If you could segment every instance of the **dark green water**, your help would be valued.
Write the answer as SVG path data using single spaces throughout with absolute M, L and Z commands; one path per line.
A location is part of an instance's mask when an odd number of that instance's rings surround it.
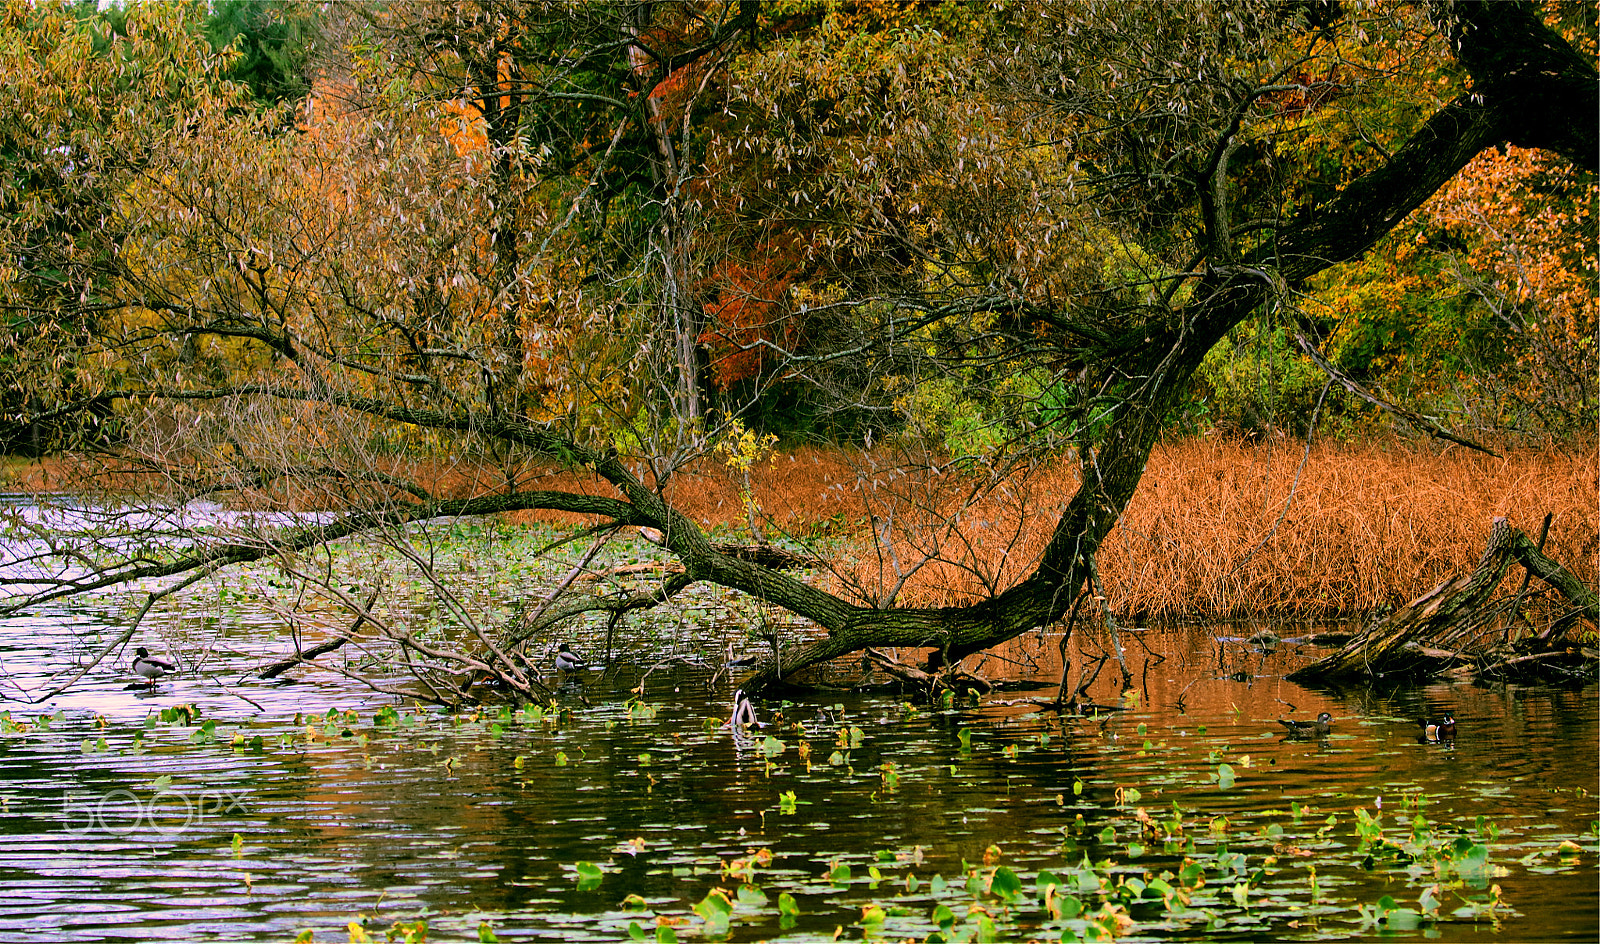
M 1105 672 L 1093 696 L 1129 708 L 1100 717 L 1059 717 L 1025 703 L 1036 691 L 1003 691 L 974 709 L 912 709 L 893 696 L 825 694 L 784 708 L 782 720 L 745 738 L 723 728 L 731 696 L 691 674 L 652 674 L 641 701 L 627 701 L 629 679 L 591 678 L 586 700 L 544 717 L 493 709 L 463 716 L 399 707 L 346 681 L 272 687 L 233 675 L 177 676 L 144 697 L 108 671 L 43 706 L 1 702 L 12 723 L 0 740 L 0 941 L 290 940 L 307 928 L 321 941 L 347 940 L 346 924 L 364 916 L 378 938 L 397 921 L 428 920 L 430 940 L 474 940 L 485 921 L 502 940 L 621 941 L 668 925 L 681 940 L 705 939 L 704 902 L 719 887 L 735 902 L 726 940 L 922 939 L 941 930 L 935 908 L 949 908 L 951 936 L 980 934 L 991 921 L 1000 940 L 1075 940 L 1109 899 L 1123 917 L 1119 940 L 1595 940 L 1597 933 L 1597 709 L 1594 689 L 1445 686 L 1312 693 L 1280 678 L 1312 654 L 1286 647 L 1268 654 L 1213 638 L 1231 631 L 1189 628 L 1145 633 L 1128 654 L 1136 683 L 1126 698 Z M 8 680 L 36 691 L 30 676 L 86 628 L 64 615 L 0 624 L 0 648 Z M 1054 640 L 1035 640 L 984 673 L 1053 682 Z M 1039 874 L 1054 875 L 1089 913 L 1053 918 L 1035 893 Z M 1309 718 L 1324 709 L 1337 718 L 1326 741 L 1284 740 L 1277 717 Z M 1419 743 L 1414 719 L 1449 709 L 1460 722 L 1453 744 Z M 1175 907 L 1126 889 L 1165 875 L 1187 901 Z M 1378 924 L 1373 910 L 1386 895 L 1401 908 L 1436 912 L 1417 924 L 1403 911 Z M 1381 841 L 1360 838 L 1360 815 L 1376 818 Z M 160 720 L 161 710 L 194 704 L 199 716 Z M 1186 859 L 1202 867 L 1203 882 L 1180 880 Z M 579 862 L 599 868 L 599 882 L 580 883 Z

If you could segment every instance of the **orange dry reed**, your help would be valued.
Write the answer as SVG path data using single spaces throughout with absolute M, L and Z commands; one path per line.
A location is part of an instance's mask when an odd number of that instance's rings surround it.
M 1472 570 L 1483 552 L 1494 517 L 1504 516 L 1537 540 L 1544 513 L 1554 514 L 1545 550 L 1593 587 L 1597 582 L 1600 524 L 1595 447 L 1506 450 L 1500 459 L 1459 448 L 1444 450 L 1395 442 L 1314 445 L 1308 454 L 1295 443 L 1188 440 L 1156 448 L 1138 492 L 1098 557 L 1104 589 L 1113 611 L 1128 617 L 1225 619 L 1261 616 L 1323 620 L 1401 605 L 1445 579 Z M 1076 466 L 1071 461 L 1026 470 L 979 494 L 971 477 L 934 473 L 903 455 L 806 449 L 761 462 L 752 472 L 751 489 L 767 537 L 799 536 L 834 560 L 829 588 L 865 603 L 948 605 L 970 602 L 1009 587 L 1032 570 L 1061 510 L 1077 489 Z M 677 507 L 703 524 L 749 541 L 740 482 L 727 468 L 710 461 L 675 478 L 666 491 Z
M 1500 459 L 1458 448 L 1442 450 L 1396 443 L 1314 445 L 1308 456 L 1298 444 L 1192 440 L 1157 447 L 1136 496 L 1099 555 L 1104 590 L 1115 613 L 1148 618 L 1339 617 L 1403 604 L 1443 580 L 1472 570 L 1483 552 L 1494 517 L 1504 516 L 1537 540 L 1544 513 L 1554 514 L 1545 550 L 1592 587 L 1600 576 L 1600 518 L 1595 447 L 1507 450 Z M 1064 504 L 1077 487 L 1072 463 L 1034 469 L 976 501 L 963 494 L 964 482 L 925 473 L 868 471 L 843 453 L 804 453 L 757 470 L 754 493 L 763 510 L 789 531 L 802 534 L 826 518 L 854 527 L 854 542 L 835 575 L 834 589 L 874 602 L 901 583 L 896 602 L 936 605 L 967 602 L 1008 587 L 1031 570 Z M 740 523 L 738 490 L 709 476 L 696 502 L 685 488 L 677 496 L 704 521 Z
M 1514 450 L 1497 458 L 1457 448 L 1441 452 L 1405 446 L 1314 445 L 1301 470 L 1302 449 L 1194 440 L 1159 448 L 1152 457 L 1138 493 L 1100 557 L 1108 596 L 1115 611 L 1164 616 L 1195 614 L 1224 617 L 1264 614 L 1327 617 L 1401 605 L 1445 579 L 1471 571 L 1483 553 L 1494 518 L 1502 516 L 1537 540 L 1544 514 L 1554 514 L 1545 550 L 1590 586 L 1596 585 L 1599 524 L 1595 450 Z

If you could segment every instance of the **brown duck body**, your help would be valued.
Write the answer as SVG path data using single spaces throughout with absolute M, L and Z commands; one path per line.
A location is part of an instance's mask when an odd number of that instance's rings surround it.
M 1292 721 L 1280 719 L 1277 722 L 1287 729 L 1289 737 L 1324 737 L 1330 733 L 1332 717 L 1329 712 L 1321 712 L 1314 721 Z
M 1453 740 L 1456 733 L 1456 723 L 1452 714 L 1447 712 L 1440 722 L 1434 723 L 1423 721 L 1422 723 L 1424 738 L 1429 741 L 1436 741 Z

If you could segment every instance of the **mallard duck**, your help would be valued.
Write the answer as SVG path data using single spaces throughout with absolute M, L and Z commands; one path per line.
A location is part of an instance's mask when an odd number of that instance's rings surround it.
M 135 655 L 132 665 L 133 670 L 148 681 L 152 688 L 161 677 L 174 670 L 174 665 L 166 660 L 150 656 L 146 647 L 141 646 L 136 648 Z
M 1288 737 L 1325 737 L 1330 733 L 1332 717 L 1329 712 L 1321 712 L 1314 721 L 1294 721 L 1278 719 L 1278 723 L 1284 726 L 1288 731 Z

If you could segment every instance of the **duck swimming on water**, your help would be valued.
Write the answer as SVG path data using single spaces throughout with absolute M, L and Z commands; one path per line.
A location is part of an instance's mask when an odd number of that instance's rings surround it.
M 1456 732 L 1456 722 L 1451 713 L 1446 712 L 1442 720 L 1436 723 L 1422 721 L 1423 736 L 1426 741 L 1436 741 L 1453 740 Z
M 554 667 L 558 674 L 563 674 L 585 669 L 586 665 L 570 647 L 568 643 L 562 643 L 559 648 L 554 659 Z
M 1321 712 L 1314 721 L 1294 721 L 1278 719 L 1278 723 L 1288 729 L 1288 738 L 1326 737 L 1330 733 L 1332 717 L 1329 712 Z

